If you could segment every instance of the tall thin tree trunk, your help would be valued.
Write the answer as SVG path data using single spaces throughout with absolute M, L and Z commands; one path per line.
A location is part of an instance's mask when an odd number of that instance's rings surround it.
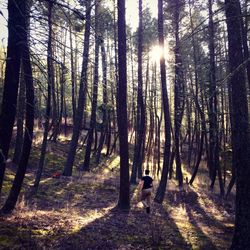
M 143 29 L 142 24 L 142 0 L 139 0 L 139 17 L 138 38 L 138 79 L 137 98 L 137 102 L 136 123 L 136 136 L 137 136 L 134 154 L 133 164 L 132 166 L 131 183 L 136 184 L 136 178 L 138 169 L 141 169 L 142 161 L 142 152 L 143 136 L 145 128 L 145 112 L 143 98 L 142 90 L 143 86 L 142 69 L 142 37 L 142 33 Z
M 13 163 L 17 165 L 19 164 L 20 159 L 22 151 L 23 142 L 24 138 L 24 117 L 25 115 L 23 111 L 25 110 L 25 82 L 23 69 L 22 62 L 21 65 L 21 69 L 20 67 L 21 72 L 20 77 L 19 88 L 18 101 L 17 116 L 16 121 L 17 119 L 17 128 L 15 146 L 13 159 Z
M 67 176 L 71 176 L 72 174 L 72 170 L 74 161 L 80 133 L 82 127 L 83 109 L 84 111 L 86 85 L 87 81 L 87 75 L 89 51 L 89 46 L 90 28 L 91 10 L 90 1 L 86 1 L 86 20 L 84 38 L 84 45 L 83 56 L 82 69 L 80 83 L 79 92 L 78 103 L 76 111 L 76 116 L 74 121 L 72 138 L 70 143 L 70 147 L 66 162 L 64 168 L 63 175 Z
M 5 163 L 8 157 L 9 150 L 12 134 L 15 119 L 18 89 L 21 55 L 21 48 L 23 41 L 23 29 L 24 25 L 23 8 L 23 0 L 8 0 L 8 10 L 9 14 L 8 23 L 8 42 L 6 68 L 5 73 L 4 88 L 3 92 L 1 112 L 0 121 L 0 195 L 1 191 L 5 172 Z
M 96 160 L 97 164 L 99 163 L 102 149 L 104 144 L 105 136 L 107 136 L 107 127 L 108 123 L 107 116 L 107 68 L 106 53 L 103 41 L 102 40 L 101 47 L 102 62 L 103 80 L 103 111 L 102 109 L 103 114 L 103 118 L 101 132 L 100 139 L 98 147 L 96 156 Z
M 175 151 L 176 169 L 176 173 L 179 183 L 179 187 L 183 187 L 183 177 L 181 165 L 180 150 L 180 133 L 181 125 L 183 110 L 183 102 L 184 94 L 182 90 L 183 90 L 183 79 L 182 64 L 180 48 L 179 27 L 180 9 L 182 4 L 179 0 L 175 2 L 174 16 L 175 32 L 175 43 L 176 41 L 175 50 L 175 72 L 174 95 L 174 105 L 175 109 L 174 114 L 174 131 Z
M 165 60 L 164 55 L 162 55 L 160 61 L 161 86 L 162 88 L 162 101 L 164 116 L 165 134 L 164 155 L 162 171 L 161 179 L 157 191 L 155 198 L 156 203 L 157 202 L 162 203 L 164 199 L 167 183 L 169 164 L 170 158 L 171 136 L 171 125 L 169 107 L 168 95 L 167 91 L 166 82 L 166 71 Z M 158 0 L 158 30 L 159 46 L 161 46 L 162 50 L 163 52 L 164 50 L 164 42 L 163 19 L 163 0 Z
M 243 61 L 242 44 L 241 36 L 239 32 L 240 28 L 240 11 L 239 9 L 240 5 L 239 1 L 234 0 L 225 0 L 225 9 L 228 34 L 229 62 L 229 67 L 231 75 L 230 79 L 232 90 L 232 117 L 233 123 L 232 132 L 233 162 L 235 159 L 236 181 L 236 203 L 235 224 L 235 228 L 231 248 L 232 250 L 241 249 L 248 249 L 250 245 L 250 209 L 249 211 L 250 203 L 250 166 L 249 162 L 250 160 L 249 137 L 249 122 L 247 100 L 245 75 L 243 67 L 239 68 Z
M 212 4 L 212 0 L 208 0 L 209 10 L 209 43 L 210 73 L 209 97 L 209 134 L 210 142 L 209 140 L 210 148 L 210 161 L 213 169 L 212 174 L 212 180 L 210 188 L 213 188 L 215 181 L 216 177 L 216 173 L 218 172 L 218 176 L 221 196 L 224 196 L 224 188 L 222 179 L 221 168 L 219 160 L 219 140 L 218 133 L 217 108 L 218 110 L 217 103 L 216 80 L 216 72 L 215 59 L 214 36 L 214 26 L 213 19 Z
M 99 9 L 99 0 L 96 0 L 95 5 L 95 52 L 94 73 L 93 88 L 92 101 L 92 105 L 90 123 L 90 127 L 89 127 L 87 143 L 86 148 L 84 162 L 82 166 L 81 165 L 81 169 L 85 171 L 89 171 L 90 167 L 90 162 L 91 148 L 93 141 L 93 136 L 95 128 L 96 123 L 96 119 L 97 99 L 98 91 L 99 71 L 99 50 L 100 46 L 99 27 L 98 21 Z M 97 131 L 96 134 L 95 145 L 97 145 Z
M 23 28 L 24 32 L 24 42 L 22 46 L 22 58 L 24 74 L 24 77 L 26 85 L 26 103 L 25 126 L 25 132 L 23 145 L 21 158 L 19 163 L 17 172 L 14 179 L 9 195 L 1 211 L 3 213 L 10 213 L 14 208 L 16 204 L 22 185 L 26 171 L 30 154 L 32 143 L 33 136 L 34 116 L 34 93 L 32 72 L 28 39 L 28 6 L 27 0 L 23 0 L 22 3 L 23 12 L 22 13 L 23 17 L 25 20 Z
M 45 117 L 45 121 L 43 138 L 39 162 L 35 180 L 32 191 L 35 193 L 37 192 L 41 178 L 44 166 L 45 157 L 46 153 L 48 137 L 49 130 L 49 126 L 51 110 L 51 95 L 52 78 L 54 78 L 53 69 L 52 71 L 53 66 L 52 55 L 53 55 L 52 50 L 52 24 L 53 6 L 53 2 L 49 0 L 48 5 L 48 26 L 49 30 L 48 37 L 47 58 L 47 68 L 48 76 L 47 97 L 46 110 Z
M 127 119 L 127 80 L 126 49 L 126 31 L 125 8 L 125 0 L 118 0 L 118 51 L 119 73 L 118 88 L 117 97 L 117 117 L 119 136 L 120 160 L 120 190 L 119 194 L 118 207 L 121 209 L 129 209 L 130 205 L 130 199 L 129 195 L 130 191 L 129 178 L 129 172 L 128 149 L 128 142 Z
M 75 78 L 76 80 L 75 74 L 76 76 L 75 72 L 77 69 L 75 68 L 74 61 L 73 43 L 72 34 L 72 25 L 70 25 L 69 28 L 70 46 L 70 53 L 71 71 L 71 98 L 72 106 L 73 118 L 73 122 L 75 119 L 76 107 L 75 94 L 76 90 L 75 89 Z M 77 60 L 76 57 L 75 60 Z

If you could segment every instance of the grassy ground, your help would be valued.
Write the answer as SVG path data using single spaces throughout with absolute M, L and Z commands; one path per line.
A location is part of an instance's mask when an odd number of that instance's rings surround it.
M 233 231 L 233 202 L 223 200 L 215 193 L 209 191 L 197 181 L 194 187 L 185 185 L 183 190 L 179 191 L 174 180 L 169 181 L 165 200 L 162 205 L 152 203 L 152 213 L 148 216 L 139 201 L 136 187 L 131 186 L 131 209 L 127 213 L 114 209 L 117 203 L 119 184 L 119 158 L 115 156 L 108 159 L 102 156 L 102 162 L 97 168 L 92 161 L 93 170 L 82 175 L 75 169 L 72 177 L 53 178 L 53 173 L 62 170 L 64 161 L 64 155 L 67 151 L 68 143 L 63 142 L 52 145 L 47 158 L 45 171 L 37 195 L 33 197 L 27 196 L 29 188 L 32 184 L 39 154 L 38 149 L 34 148 L 24 187 L 15 211 L 11 216 L 0 217 L 0 249 L 140 249 L 229 249 Z M 15 169 L 8 168 L 1 199 L 2 204 L 10 188 Z M 77 162 L 81 159 L 82 152 L 78 151 Z

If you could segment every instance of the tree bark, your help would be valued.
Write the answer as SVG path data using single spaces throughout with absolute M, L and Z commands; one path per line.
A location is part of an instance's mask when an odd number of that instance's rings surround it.
M 64 167 L 63 174 L 63 175 L 67 176 L 71 176 L 72 174 L 72 170 L 74 162 L 79 137 L 82 124 L 83 113 L 85 101 L 85 95 L 87 80 L 87 75 L 89 51 L 89 46 L 90 28 L 91 10 L 90 1 L 86 1 L 86 20 L 84 36 L 84 45 L 83 56 L 82 69 L 80 83 L 79 92 L 78 103 L 76 111 L 76 116 L 74 121 L 72 138 L 70 143 L 70 147 L 66 162 Z
M 171 136 L 171 126 L 169 109 L 169 105 L 167 89 L 166 84 L 166 73 L 165 60 L 164 55 L 162 55 L 160 61 L 161 86 L 162 90 L 162 101 L 164 116 L 165 134 L 164 155 L 162 171 L 161 179 L 157 191 L 155 198 L 155 202 L 162 203 L 164 199 L 167 183 L 169 164 L 170 158 Z M 158 0 L 158 32 L 159 46 L 161 46 L 162 50 L 163 52 L 164 50 L 164 42 L 163 19 L 163 0 Z
M 119 137 L 120 159 L 120 188 L 119 195 L 118 208 L 123 209 L 130 209 L 130 199 L 129 195 L 130 191 L 129 178 L 129 173 L 128 150 L 128 142 L 127 119 L 127 83 L 126 46 L 126 32 L 125 9 L 125 0 L 118 0 L 118 61 L 119 67 L 118 71 L 119 73 L 117 99 L 117 117 Z
M 13 159 L 13 163 L 17 165 L 19 164 L 20 159 L 22 151 L 23 142 L 24 138 L 24 119 L 25 113 L 24 115 L 25 105 L 25 82 L 23 69 L 22 62 L 21 63 L 20 69 L 21 71 L 19 85 L 18 101 L 17 116 L 16 118 L 17 122 L 17 128 L 16 137 L 14 154 Z
M 249 146 L 249 122 L 247 102 L 246 87 L 244 68 L 239 66 L 243 63 L 242 44 L 241 36 L 239 32 L 240 28 L 240 18 L 239 1 L 235 0 L 225 0 L 225 7 L 228 35 L 229 67 L 231 75 L 230 79 L 232 90 L 232 115 L 233 123 L 232 134 L 233 156 L 233 160 L 235 160 L 236 182 L 236 202 L 235 225 L 234 235 L 232 242 L 231 249 L 248 249 L 250 245 L 250 182 L 249 183 L 250 175 L 250 170 L 249 159 L 250 155 Z
M 183 104 L 184 102 L 183 80 L 182 63 L 180 47 L 179 28 L 180 10 L 182 6 L 181 5 L 181 1 L 177 0 L 179 1 L 175 1 L 174 17 L 175 33 L 175 72 L 174 95 L 174 132 L 175 150 L 176 172 L 177 178 L 179 182 L 179 187 L 183 187 L 183 175 L 181 166 L 180 149 L 180 134 L 181 124 L 184 106 Z
M 210 166 L 212 166 L 212 176 L 211 181 L 210 188 L 213 188 L 216 178 L 218 172 L 218 176 L 221 196 L 224 196 L 224 188 L 222 179 L 221 168 L 219 160 L 219 140 L 218 133 L 217 108 L 218 110 L 217 104 L 217 100 L 216 77 L 215 55 L 214 34 L 214 27 L 212 7 L 212 0 L 208 0 L 209 14 L 209 27 L 208 25 L 209 33 L 209 61 L 210 67 L 209 82 L 209 156 Z
M 106 53 L 103 41 L 102 40 L 101 47 L 102 62 L 103 80 L 103 104 L 102 113 L 103 111 L 102 118 L 102 122 L 101 133 L 98 147 L 96 155 L 96 162 L 97 164 L 101 161 L 100 160 L 101 153 L 105 139 L 105 136 L 107 136 L 108 121 L 107 118 L 107 112 L 109 112 L 107 109 L 107 86 L 107 66 Z
M 93 141 L 93 136 L 95 128 L 96 123 L 96 119 L 97 99 L 98 91 L 99 71 L 99 50 L 100 46 L 99 27 L 98 21 L 99 9 L 99 5 L 98 0 L 96 0 L 95 7 L 95 52 L 94 73 L 93 87 L 92 100 L 92 105 L 90 123 L 90 127 L 89 127 L 87 143 L 86 148 L 84 162 L 82 166 L 81 165 L 81 170 L 88 171 L 90 170 L 90 162 L 91 148 Z M 95 145 L 97 145 L 97 132 L 96 135 Z
M 143 98 L 142 90 L 143 86 L 142 69 L 142 41 L 143 37 L 142 36 L 142 4 L 142 0 L 139 0 L 139 17 L 138 38 L 138 78 L 137 99 L 137 105 L 136 126 L 136 133 L 137 137 L 136 142 L 134 153 L 134 157 L 133 161 L 131 178 L 130 182 L 136 185 L 136 181 L 137 171 L 142 168 L 142 150 L 143 138 L 145 127 L 145 112 Z
M 25 126 L 25 132 L 23 145 L 21 158 L 15 178 L 8 197 L 5 204 L 1 210 L 2 213 L 10 213 L 14 208 L 16 204 L 22 185 L 26 171 L 27 166 L 32 144 L 33 135 L 34 117 L 34 93 L 32 71 L 28 40 L 28 34 L 29 34 L 27 25 L 28 21 L 28 0 L 22 0 L 22 17 L 25 19 L 23 28 L 24 32 L 24 42 L 22 46 L 22 60 L 23 64 L 24 76 L 26 87 L 26 103 Z
M 44 166 L 45 157 L 46 153 L 48 137 L 49 130 L 49 126 L 51 111 L 51 95 L 52 87 L 51 89 L 53 79 L 54 77 L 54 70 L 52 70 L 53 66 L 52 55 L 53 55 L 52 50 L 52 23 L 53 5 L 52 1 L 49 1 L 48 4 L 48 29 L 49 27 L 48 36 L 47 59 L 48 84 L 47 87 L 47 101 L 46 106 L 45 121 L 43 139 L 41 149 L 40 157 L 38 167 L 36 174 L 35 182 L 34 183 L 32 192 L 35 193 L 37 192 L 41 178 Z
M 19 80 L 20 64 L 24 32 L 23 28 L 25 24 L 23 15 L 24 11 L 23 0 L 8 0 L 8 10 L 9 14 L 8 23 L 8 39 L 7 58 L 5 74 L 4 87 L 2 100 L 2 104 L 0 120 L 0 195 L 1 193 L 2 185 L 5 172 L 5 163 L 8 157 L 9 150 L 12 134 L 15 119 L 18 89 Z

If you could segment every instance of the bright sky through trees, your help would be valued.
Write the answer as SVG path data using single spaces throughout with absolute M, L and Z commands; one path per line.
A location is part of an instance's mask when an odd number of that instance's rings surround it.
M 132 0 L 127 0 L 126 3 L 126 10 L 127 24 L 132 27 L 133 32 L 138 26 L 138 11 L 137 4 L 138 6 L 138 1 Z M 0 3 L 0 39 L 1 41 L 4 37 L 4 44 L 6 44 L 7 40 L 7 17 L 8 19 L 7 5 L 6 0 L 1 0 Z M 157 15 L 157 1 L 155 0 L 154 1 L 148 0 L 143 0 L 144 8 L 149 7 L 152 13 L 152 17 L 156 17 Z M 112 6 L 113 5 L 113 1 L 109 0 L 110 1 L 105 1 L 105 4 Z
M 138 27 L 138 1 L 132 0 L 127 0 L 126 3 L 126 14 L 127 24 L 132 27 L 133 31 L 134 30 Z M 145 7 L 149 7 L 152 13 L 152 17 L 157 17 L 157 1 L 155 0 L 144 0 L 143 3 L 143 10 Z
M 6 44 L 7 42 L 7 23 L 8 13 L 6 7 L 6 3 L 5 3 L 6 1 L 1 0 L 0 3 L 0 37 L 1 43 L 2 43 Z M 4 39 L 3 41 L 1 40 Z

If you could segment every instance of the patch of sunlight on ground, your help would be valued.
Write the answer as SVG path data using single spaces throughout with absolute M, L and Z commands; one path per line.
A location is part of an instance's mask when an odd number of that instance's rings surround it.
M 65 141 L 70 140 L 72 136 L 70 135 L 72 134 L 70 134 L 66 136 L 64 134 L 60 134 L 58 137 L 58 140 L 61 141 Z
M 9 180 L 14 180 L 15 175 L 12 173 L 6 171 L 5 176 L 6 179 Z
M 108 167 L 108 169 L 110 169 L 118 167 L 120 162 L 120 157 L 118 156 L 114 158 L 110 163 Z
M 198 199 L 198 203 L 199 205 L 203 210 L 208 212 L 210 217 L 214 217 L 212 218 L 217 221 L 222 222 L 225 220 L 225 217 L 229 217 L 230 215 L 224 210 L 225 211 L 221 211 L 219 207 L 216 207 L 213 201 L 208 198 L 210 197 L 200 197 L 199 195 Z
M 202 230 L 201 228 L 199 233 L 197 232 L 197 228 L 193 225 L 193 221 L 190 220 L 187 213 L 186 208 L 184 205 L 182 206 L 175 207 L 175 209 L 172 209 L 170 213 L 169 213 L 171 218 L 173 219 L 180 233 L 185 241 L 190 243 L 192 247 L 191 249 L 201 249 L 199 248 L 200 242 L 200 235 L 203 234 L 207 236 L 207 237 L 210 235 Z M 191 211 L 192 214 L 195 212 Z
M 48 178 L 42 179 L 40 180 L 40 184 L 45 184 L 53 179 L 50 177 Z

